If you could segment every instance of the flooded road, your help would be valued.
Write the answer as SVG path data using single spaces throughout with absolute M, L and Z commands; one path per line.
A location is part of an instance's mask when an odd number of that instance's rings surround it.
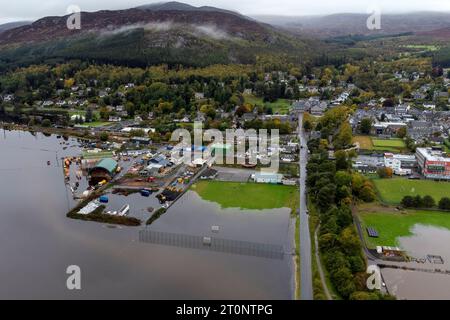
M 450 299 L 450 275 L 417 271 L 412 271 L 393 269 L 383 269 L 382 273 L 387 286 L 391 293 L 395 294 L 399 299 Z M 432 270 L 436 269 L 445 270 L 450 270 L 450 230 L 436 227 L 417 224 L 412 229 L 413 235 L 408 237 L 403 237 L 399 238 L 399 245 L 412 257 L 420 259 L 424 259 L 429 255 L 434 255 L 442 257 L 444 264 L 427 262 L 423 263 L 412 262 L 407 264 L 408 267 Z
M 65 214 L 74 203 L 64 184 L 61 157 L 78 155 L 79 150 L 76 140 L 70 139 L 68 148 L 63 151 L 62 139 L 24 132 L 1 131 L 0 136 L 0 258 L 0 299 L 20 298 L 61 299 L 95 298 L 176 299 L 293 299 L 291 258 L 276 260 L 173 247 L 155 245 L 138 242 L 140 228 L 123 227 L 109 228 L 104 224 L 66 219 Z M 223 211 L 213 204 L 204 202 L 193 193 L 178 203 L 150 227 L 160 231 L 202 235 L 210 229 L 212 224 L 221 225 L 220 236 L 225 238 L 289 245 L 289 215 L 287 210 L 281 209 L 270 212 L 248 212 L 228 209 Z M 69 291 L 66 287 L 66 268 L 70 265 L 78 265 L 81 269 L 81 291 Z M 136 194 L 125 201 L 131 201 Z

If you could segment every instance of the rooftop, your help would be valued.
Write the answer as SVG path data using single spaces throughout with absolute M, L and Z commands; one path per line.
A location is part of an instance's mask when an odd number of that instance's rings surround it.
M 417 148 L 416 151 L 417 152 L 421 154 L 429 161 L 435 161 L 450 162 L 450 157 L 444 156 L 445 153 L 441 151 L 437 150 L 433 150 L 432 148 Z
M 101 168 L 106 170 L 110 173 L 113 174 L 117 168 L 118 164 L 114 159 L 108 158 L 104 158 L 97 163 L 94 168 L 90 169 L 93 170 L 97 168 Z
M 407 124 L 402 122 L 379 122 L 374 124 L 374 127 L 382 127 L 386 128 L 390 126 L 407 126 Z
M 397 154 L 389 153 L 385 153 L 384 156 L 386 158 L 391 158 L 403 160 L 415 160 L 415 156 L 413 155 Z
M 282 176 L 284 175 L 275 173 L 261 172 L 257 172 L 253 175 L 254 177 L 254 179 L 281 179 L 284 177 Z

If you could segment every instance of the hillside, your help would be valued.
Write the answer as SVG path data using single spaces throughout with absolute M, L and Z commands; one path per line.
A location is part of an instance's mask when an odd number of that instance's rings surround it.
M 33 23 L 29 21 L 16 21 L 18 22 L 13 22 L 2 24 L 0 26 L 0 33 L 4 32 L 5 31 L 19 27 Z
M 253 63 L 257 54 L 269 53 L 274 54 L 289 53 L 301 55 L 313 50 L 311 45 L 285 32 L 281 32 L 272 27 L 236 13 L 210 7 L 197 8 L 179 3 L 173 2 L 160 5 L 153 5 L 130 9 L 114 11 L 81 12 L 81 30 L 70 30 L 65 26 L 68 16 L 43 18 L 31 24 L 0 32 L 0 60 L 5 64 L 26 64 L 54 58 L 60 59 L 71 58 L 94 59 L 107 62 L 143 65 L 164 63 L 173 64 L 182 64 L 198 66 L 219 63 Z
M 170 10 L 185 11 L 191 11 L 210 12 L 212 11 L 238 15 L 242 17 L 246 17 L 237 12 L 209 6 L 205 6 L 197 7 L 187 4 L 174 1 L 170 2 L 162 3 L 157 3 L 139 6 L 137 9 L 149 10 L 154 11 L 166 11 Z
M 450 13 L 440 12 L 413 12 L 415 13 L 395 14 L 382 14 L 381 19 L 381 30 L 372 31 L 367 28 L 366 24 L 369 14 L 347 13 L 343 13 L 321 16 L 293 16 L 289 17 L 277 16 L 255 16 L 254 18 L 260 21 L 285 28 L 296 33 L 325 38 L 343 36 L 351 34 L 371 35 L 376 34 L 396 34 L 410 32 L 419 33 L 446 28 L 450 27 Z
M 443 28 L 427 31 L 425 31 L 417 33 L 417 37 L 418 36 L 430 39 L 431 38 L 439 40 L 443 40 L 447 41 L 450 40 L 450 26 L 448 27 Z

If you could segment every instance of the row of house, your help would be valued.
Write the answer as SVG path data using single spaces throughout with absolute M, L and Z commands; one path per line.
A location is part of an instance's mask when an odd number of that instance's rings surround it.
M 316 116 L 322 116 L 325 111 L 330 107 L 330 102 L 328 101 L 324 101 L 317 97 L 311 97 L 308 99 L 306 99 L 294 101 L 291 107 L 291 113 L 295 114 L 299 112 L 308 112 L 313 115 Z

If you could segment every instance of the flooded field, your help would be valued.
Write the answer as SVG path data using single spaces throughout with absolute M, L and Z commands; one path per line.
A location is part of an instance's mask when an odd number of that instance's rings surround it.
M 411 300 L 446 300 L 450 299 L 450 294 L 449 290 L 450 282 L 450 277 L 449 275 L 402 270 L 392 269 L 383 269 L 382 273 L 386 284 L 389 289 L 390 293 L 394 294 L 400 300 L 404 299 Z
M 57 137 L 25 132 L 1 131 L 0 136 L 0 256 L 0 278 L 2 282 L 0 289 L 0 298 L 68 298 L 77 299 L 81 298 L 192 299 L 293 299 L 293 269 L 291 256 L 278 260 L 152 244 L 139 242 L 139 231 L 145 228 L 158 231 L 205 236 L 211 233 L 211 225 L 221 226 L 217 235 L 223 238 L 283 245 L 289 252 L 293 229 L 289 216 L 289 209 L 278 209 L 254 212 L 250 210 L 229 209 L 221 210 L 216 204 L 204 201 L 193 192 L 189 192 L 150 227 L 121 227 L 111 228 L 105 224 L 67 219 L 65 214 L 75 203 L 65 186 L 61 158 L 67 156 L 77 156 L 80 151 L 78 141 L 70 138 L 64 146 Z M 130 202 L 132 215 L 144 219 L 150 215 L 144 209 L 151 206 L 157 208 L 158 204 L 155 199 L 142 197 L 138 193 L 126 197 L 112 196 L 109 205 L 114 208 Z M 69 291 L 66 287 L 66 268 L 70 265 L 79 265 L 82 273 L 81 291 Z
M 390 291 L 400 299 L 450 299 L 450 275 L 417 271 L 410 271 L 394 269 L 383 269 L 383 276 Z M 450 230 L 431 226 L 417 224 L 412 229 L 413 235 L 408 237 L 403 237 L 399 238 L 399 245 L 412 257 L 420 259 L 424 259 L 429 255 L 440 256 L 443 260 L 443 264 L 427 261 L 422 263 L 412 262 L 407 264 L 408 267 L 419 268 L 431 270 L 438 269 L 443 270 L 450 270 Z
M 218 236 L 222 238 L 233 239 L 244 241 L 282 245 L 289 251 L 291 246 L 290 240 L 286 236 L 290 230 L 291 225 L 290 220 L 290 209 L 286 208 L 263 210 L 242 210 L 238 208 L 221 209 L 217 203 L 213 202 L 205 201 L 195 191 L 189 191 L 170 208 L 168 212 L 153 224 L 151 226 L 152 230 L 177 233 L 199 235 L 212 235 L 211 226 L 219 226 Z

